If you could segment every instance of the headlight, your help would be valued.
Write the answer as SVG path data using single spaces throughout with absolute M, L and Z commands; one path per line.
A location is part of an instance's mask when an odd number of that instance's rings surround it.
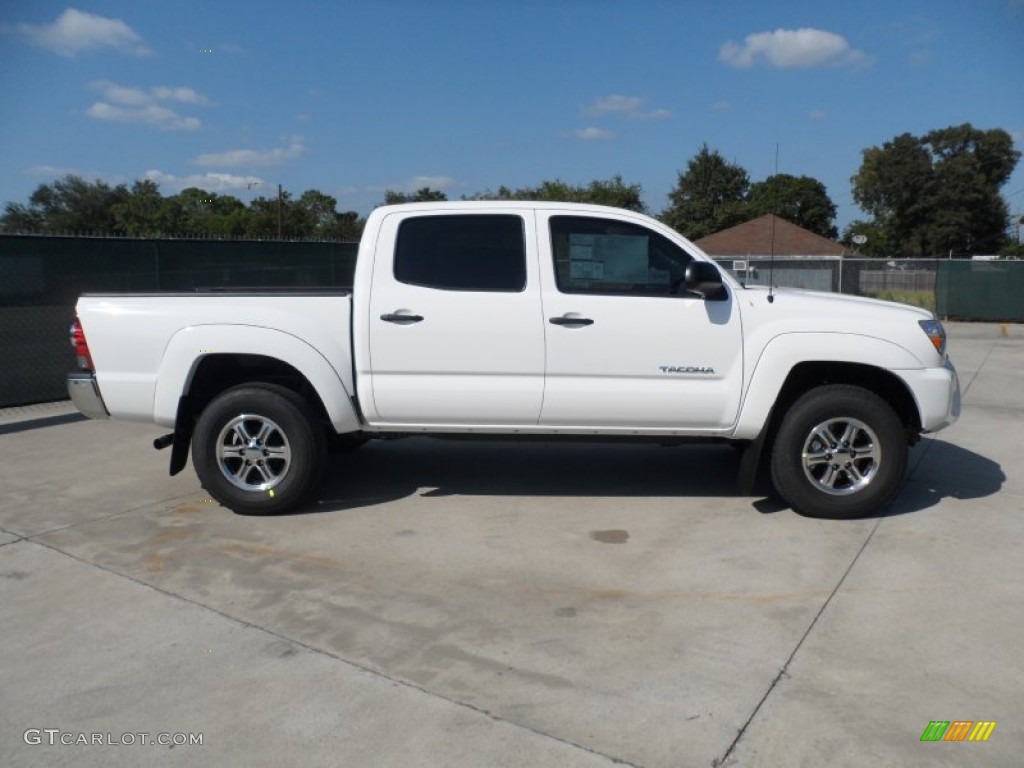
M 940 321 L 935 318 L 919 321 L 919 325 L 929 338 L 939 355 L 944 357 L 946 346 L 946 333 Z

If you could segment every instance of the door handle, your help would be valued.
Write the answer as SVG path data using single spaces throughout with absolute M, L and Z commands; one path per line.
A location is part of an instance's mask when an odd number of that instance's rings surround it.
M 381 315 L 380 320 L 400 324 L 406 324 L 417 323 L 423 321 L 424 317 L 420 315 L 410 314 L 387 313 Z
M 556 325 L 565 326 L 588 326 L 594 323 L 593 319 L 582 317 L 559 316 L 555 317 L 549 318 L 549 322 Z

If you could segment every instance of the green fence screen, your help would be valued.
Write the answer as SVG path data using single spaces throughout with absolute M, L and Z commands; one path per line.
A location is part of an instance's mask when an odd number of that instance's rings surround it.
M 67 335 L 78 295 L 86 292 L 188 291 L 205 288 L 286 287 L 350 287 L 358 244 L 335 242 L 160 240 L 0 235 L 0 355 L 0 407 L 66 399 L 65 376 L 76 365 Z
M 1024 322 L 1024 261 L 940 261 L 938 268 L 936 287 L 937 314 L 941 317 L 976 320 Z

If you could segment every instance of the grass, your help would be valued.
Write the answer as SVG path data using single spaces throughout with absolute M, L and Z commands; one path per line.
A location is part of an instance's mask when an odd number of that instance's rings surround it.
M 867 294 L 869 297 L 921 307 L 933 312 L 935 311 L 935 296 L 933 291 L 895 290 L 883 290 Z

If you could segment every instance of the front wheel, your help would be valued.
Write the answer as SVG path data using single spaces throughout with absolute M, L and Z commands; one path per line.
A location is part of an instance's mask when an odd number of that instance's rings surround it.
M 876 511 L 894 495 L 902 480 L 906 468 L 908 448 L 901 421 L 890 405 L 877 395 L 860 387 L 845 385 L 826 385 L 811 390 L 798 399 L 785 415 L 773 446 L 771 460 L 772 480 L 777 492 L 798 513 L 814 517 L 841 519 L 862 517 Z
M 291 390 L 277 385 L 260 383 L 243 385 L 226 390 L 207 405 L 196 424 L 192 441 L 193 465 L 203 486 L 219 503 L 240 514 L 268 515 L 287 511 L 302 502 L 316 486 L 324 466 L 325 435 L 301 397 Z

